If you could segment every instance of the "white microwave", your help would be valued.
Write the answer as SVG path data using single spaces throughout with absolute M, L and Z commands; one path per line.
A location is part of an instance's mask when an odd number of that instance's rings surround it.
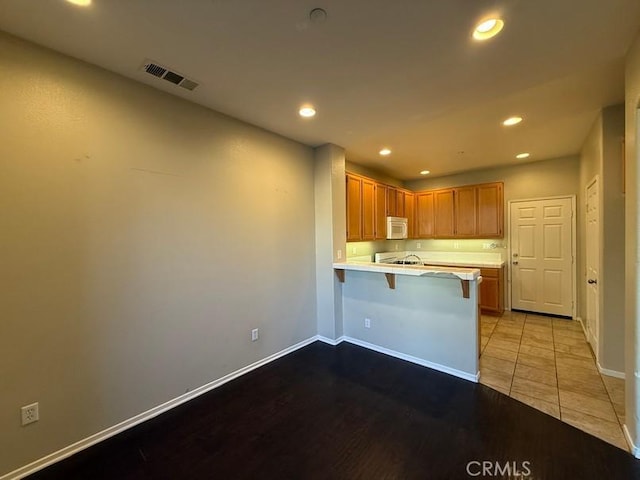
M 387 219 L 387 232 L 386 239 L 406 239 L 408 236 L 408 219 L 401 217 L 393 217 L 389 216 Z

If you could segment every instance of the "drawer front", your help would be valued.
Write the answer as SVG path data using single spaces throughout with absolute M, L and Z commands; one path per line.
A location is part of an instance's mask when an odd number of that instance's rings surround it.
M 499 275 L 499 269 L 491 268 L 481 268 L 480 270 L 482 278 L 483 277 L 490 277 L 497 278 Z

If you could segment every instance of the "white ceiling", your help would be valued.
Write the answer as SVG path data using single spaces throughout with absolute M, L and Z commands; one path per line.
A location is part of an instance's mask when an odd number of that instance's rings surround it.
M 0 5 L 0 29 L 86 61 L 312 146 L 330 142 L 346 147 L 348 160 L 374 167 L 402 179 L 418 178 L 420 170 L 429 169 L 434 175 L 517 162 L 514 155 L 526 150 L 534 160 L 577 154 L 599 109 L 624 100 L 624 56 L 640 26 L 640 0 L 241 0 L 94 0 L 89 8 L 74 7 L 63 0 L 1 0 Z M 152 59 L 200 82 L 197 90 L 190 92 L 140 71 L 144 59 Z M 506 20 L 501 35 L 482 43 L 473 41 L 470 34 L 476 22 L 495 11 Z M 319 115 L 306 121 L 297 116 L 298 106 L 306 101 L 315 104 Z M 323 24 L 309 22 L 309 12 L 316 7 L 323 7 L 329 15 Z M 500 122 L 514 113 L 525 117 L 523 124 L 507 129 Z M 383 159 L 377 153 L 385 145 L 394 153 Z

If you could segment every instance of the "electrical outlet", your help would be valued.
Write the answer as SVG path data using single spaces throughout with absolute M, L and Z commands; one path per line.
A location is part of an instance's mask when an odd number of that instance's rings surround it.
M 421 242 L 417 242 L 416 245 L 416 246 L 419 250 L 421 247 Z
M 396 252 L 398 249 L 399 251 L 399 246 L 396 242 L 395 247 Z
M 22 426 L 29 425 L 27 424 L 33 423 L 39 420 L 39 403 L 37 402 L 32 404 L 21 407 L 21 414 Z
M 337 251 L 337 258 L 338 260 L 342 259 L 342 250 L 340 249 L 338 250 Z
M 371 319 L 367 318 L 364 319 L 364 324 L 365 328 L 371 328 Z
M 258 340 L 259 338 L 259 330 L 258 328 L 251 330 L 251 340 L 254 342 Z

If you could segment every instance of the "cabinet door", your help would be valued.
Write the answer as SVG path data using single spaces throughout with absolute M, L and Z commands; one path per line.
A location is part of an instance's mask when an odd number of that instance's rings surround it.
M 503 183 L 492 183 L 492 184 L 477 185 L 478 199 L 478 216 L 477 220 L 478 236 L 482 238 L 493 237 L 502 238 L 504 235 L 503 231 L 504 217 Z
M 408 238 L 415 238 L 415 194 L 408 192 L 404 192 L 404 215 L 408 220 Z
M 473 237 L 477 236 L 477 212 L 476 189 L 475 185 L 468 187 L 462 187 L 454 189 L 455 209 L 455 226 L 454 233 L 457 238 Z
M 415 230 L 415 238 L 432 238 L 434 235 L 434 192 L 422 192 L 417 194 L 416 195 Z
M 480 304 L 482 312 L 491 314 L 502 315 L 504 308 L 503 277 L 503 268 L 485 268 L 481 269 L 482 281 L 480 285 Z
M 362 206 L 362 234 L 361 236 L 362 240 L 375 240 L 375 183 L 372 181 L 364 178 L 361 180 L 362 184 L 361 190 Z
M 375 239 L 386 239 L 386 227 L 387 205 L 387 186 L 380 184 L 375 184 Z
M 434 192 L 434 236 L 437 238 L 448 238 L 453 237 L 455 232 L 454 229 L 455 225 L 454 220 L 454 189 L 445 189 L 443 190 L 438 190 Z
M 361 189 L 362 183 L 360 178 L 349 174 L 346 175 L 346 195 L 347 241 L 360 241 L 362 233 L 361 231 L 362 219 L 362 206 Z
M 396 190 L 396 215 L 394 216 L 401 217 L 406 217 L 405 208 L 405 195 L 406 195 L 404 191 Z
M 387 216 L 397 216 L 397 190 L 392 187 L 387 187 Z

